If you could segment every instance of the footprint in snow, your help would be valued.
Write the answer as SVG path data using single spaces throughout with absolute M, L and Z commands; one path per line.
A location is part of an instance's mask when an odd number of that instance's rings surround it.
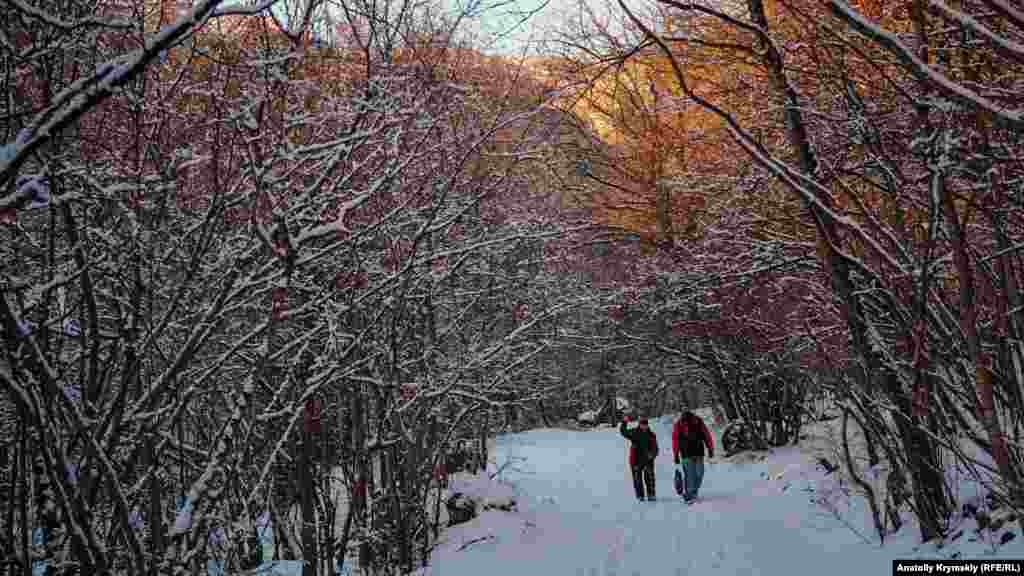
M 716 568 L 721 568 L 722 561 L 724 560 L 725 555 L 724 550 L 720 548 L 719 550 L 715 552 L 713 556 L 712 567 L 718 569 Z
M 630 552 L 633 548 L 638 538 L 636 531 L 631 529 L 627 529 L 625 535 L 624 541 L 622 547 L 624 552 Z
M 613 544 L 613 545 L 609 547 L 603 568 L 605 574 L 615 574 L 617 570 L 621 568 L 621 555 L 618 550 L 618 546 Z

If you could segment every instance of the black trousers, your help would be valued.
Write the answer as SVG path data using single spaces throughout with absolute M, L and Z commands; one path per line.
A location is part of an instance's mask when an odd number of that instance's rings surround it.
M 647 499 L 654 499 L 656 494 L 655 489 L 654 463 L 653 461 L 640 465 L 633 465 L 631 468 L 634 487 L 637 499 L 645 499 L 645 487 Z

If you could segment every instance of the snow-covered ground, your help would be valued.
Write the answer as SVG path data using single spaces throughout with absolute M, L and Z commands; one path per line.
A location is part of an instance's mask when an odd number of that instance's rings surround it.
M 472 521 L 450 528 L 431 556 L 431 566 L 418 571 L 418 576 L 539 576 L 546 575 L 619 576 L 787 574 L 824 573 L 834 576 L 891 573 L 893 558 L 1024 558 L 1024 538 L 1015 537 L 1002 547 L 998 542 L 1019 528 L 1009 521 L 999 530 L 976 533 L 974 519 L 960 520 L 963 535 L 942 545 L 916 543 L 919 533 L 910 521 L 880 546 L 859 499 L 830 498 L 840 512 L 839 518 L 812 501 L 835 486 L 835 474 L 828 475 L 816 463 L 816 455 L 809 446 L 778 449 L 761 459 L 742 454 L 729 461 L 718 456 L 707 468 L 700 501 L 689 508 L 673 493 L 670 433 L 671 417 L 651 420 L 662 448 L 656 464 L 658 502 L 639 503 L 633 496 L 626 461 L 626 441 L 612 427 L 585 431 L 545 429 L 498 437 L 490 474 L 503 467 L 493 480 L 485 476 L 457 479 L 450 488 L 493 502 L 515 499 L 516 510 L 489 509 Z

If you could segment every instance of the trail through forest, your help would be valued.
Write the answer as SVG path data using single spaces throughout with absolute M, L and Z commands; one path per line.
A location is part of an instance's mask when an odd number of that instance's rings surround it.
M 842 514 L 838 517 L 812 501 L 837 486 L 816 463 L 806 447 L 781 448 L 759 462 L 747 456 L 715 460 L 707 469 L 700 502 L 688 507 L 679 500 L 672 488 L 670 417 L 651 421 L 661 448 L 656 467 L 658 502 L 639 503 L 633 498 L 624 453 L 625 440 L 611 427 L 589 431 L 539 430 L 501 437 L 496 444 L 495 465 L 505 469 L 491 481 L 482 476 L 452 486 L 477 496 L 484 502 L 514 497 L 517 511 L 490 510 L 468 523 L 451 528 L 432 557 L 432 565 L 420 571 L 421 576 L 500 575 L 577 575 L 581 576 L 723 574 L 823 574 L 836 576 L 890 573 L 893 558 L 991 557 L 994 543 L 970 534 L 940 548 L 914 543 L 915 530 L 909 524 L 883 546 L 871 538 L 869 519 L 857 502 L 847 502 L 835 493 L 831 500 Z M 995 557 L 1024 557 L 1024 547 L 1015 541 L 995 552 Z

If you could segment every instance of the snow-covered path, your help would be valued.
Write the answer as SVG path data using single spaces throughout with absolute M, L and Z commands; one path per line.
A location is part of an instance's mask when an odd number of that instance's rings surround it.
M 422 571 L 423 576 L 536 576 L 547 575 L 622 576 L 821 573 L 835 576 L 891 573 L 892 558 L 935 557 L 935 549 L 914 552 L 912 528 L 884 546 L 869 543 L 812 503 L 805 487 L 824 476 L 796 448 L 777 451 L 768 461 L 753 463 L 716 462 L 707 467 L 701 501 L 689 508 L 678 500 L 672 488 L 670 419 L 651 421 L 661 447 L 656 469 L 658 501 L 641 503 L 634 500 L 626 468 L 625 441 L 614 428 L 591 431 L 541 430 L 498 438 L 495 451 L 496 465 L 508 464 L 500 476 L 514 485 L 519 509 L 515 512 L 488 511 L 470 523 L 452 527 L 431 557 L 431 567 Z M 849 518 L 860 529 L 864 520 L 862 516 Z

